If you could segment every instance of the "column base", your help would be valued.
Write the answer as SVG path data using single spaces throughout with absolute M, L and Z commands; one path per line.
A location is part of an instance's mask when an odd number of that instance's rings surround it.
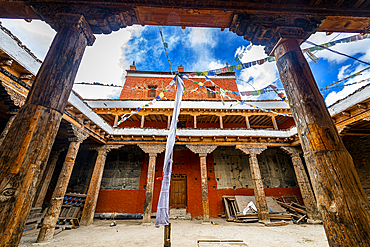
M 307 223 L 312 224 L 323 224 L 323 221 L 321 220 L 317 220 L 307 219 Z

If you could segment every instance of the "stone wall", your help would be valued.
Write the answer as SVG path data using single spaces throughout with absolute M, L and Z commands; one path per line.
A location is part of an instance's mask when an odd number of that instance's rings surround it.
M 213 152 L 215 173 L 218 189 L 226 189 L 230 188 L 234 189 L 245 188 L 253 188 L 253 182 L 251 176 L 249 161 L 249 157 L 233 147 L 219 147 Z M 269 148 L 260 155 L 258 155 L 258 159 L 263 183 L 265 188 L 294 188 L 298 186 L 290 156 L 286 154 L 280 149 Z

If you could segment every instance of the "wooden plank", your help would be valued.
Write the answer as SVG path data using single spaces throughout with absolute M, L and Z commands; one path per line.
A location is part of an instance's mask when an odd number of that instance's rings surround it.
M 236 202 L 238 206 L 240 211 L 242 211 L 247 207 L 248 203 L 252 201 L 256 206 L 256 201 L 254 196 L 235 196 Z M 279 205 L 273 198 L 274 197 L 266 197 L 266 201 L 269 211 L 278 212 L 286 212 L 286 210 Z M 249 210 L 248 212 L 250 212 Z

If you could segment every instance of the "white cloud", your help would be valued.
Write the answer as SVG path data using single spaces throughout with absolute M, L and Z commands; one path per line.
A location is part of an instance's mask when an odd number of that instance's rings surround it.
M 370 82 L 365 82 L 361 83 L 348 86 L 344 86 L 343 89 L 337 92 L 333 91 L 328 94 L 325 99 L 326 105 L 329 106 L 341 99 L 356 91 L 358 89 L 370 83 Z M 370 70 L 363 71 L 360 75 L 350 79 L 345 82 L 346 85 L 370 78 Z M 352 71 L 359 71 L 365 68 L 361 63 L 360 65 L 356 66 L 354 70 Z M 339 84 L 337 85 L 341 85 L 343 84 Z
M 193 54 L 197 61 L 190 66 L 189 71 L 202 71 L 210 69 L 216 68 L 220 68 L 225 66 L 225 64 L 222 64 L 220 60 L 217 60 L 216 56 L 214 53 L 213 49 L 216 45 L 217 41 L 215 37 L 215 30 L 208 28 L 189 28 L 190 30 L 189 34 L 185 38 L 184 45 L 189 49 L 191 54 Z M 218 65 L 217 67 L 214 65 Z
M 348 70 L 347 69 L 351 66 L 350 64 L 342 67 L 341 67 L 338 73 L 338 76 L 337 76 L 339 80 L 340 80 L 346 77 L 348 73 Z M 346 70 L 347 72 L 345 75 Z
M 93 46 L 87 47 L 78 72 L 76 78 L 75 82 L 99 82 L 105 84 L 123 85 L 126 72 L 125 70 L 129 69 L 130 62 L 125 59 L 124 49 L 128 46 L 128 42 L 133 34 L 140 31 L 142 27 L 140 26 L 132 26 L 107 35 L 96 35 L 96 40 Z M 93 99 L 100 98 L 102 99 L 115 97 L 121 89 L 114 87 L 91 86 L 81 85 L 75 85 L 74 88 L 83 98 L 88 98 Z
M 253 66 L 242 70 L 240 75 L 240 79 L 249 83 L 238 82 L 239 91 L 245 91 L 258 90 L 263 88 L 269 85 L 273 82 L 279 78 L 278 72 L 277 70 L 276 63 L 265 62 L 264 64 L 260 65 Z M 266 57 L 263 46 L 252 46 L 252 48 L 244 53 L 241 62 L 244 63 L 261 59 Z M 246 47 L 242 46 L 237 49 L 236 54 L 237 55 L 245 51 Z M 266 95 L 263 95 L 259 97 L 252 97 L 253 99 L 257 99 Z M 249 96 L 248 99 L 252 99 Z
M 208 70 L 212 70 L 221 68 L 225 66 L 220 60 L 216 60 L 218 61 L 211 61 L 208 66 L 207 68 Z

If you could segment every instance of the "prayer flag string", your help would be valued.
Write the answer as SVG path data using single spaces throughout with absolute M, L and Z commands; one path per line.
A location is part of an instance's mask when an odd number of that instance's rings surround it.
M 188 76 L 192 77 L 197 76 L 212 76 L 220 74 L 238 70 L 252 67 L 257 65 L 261 65 L 267 62 L 272 62 L 276 61 L 275 57 L 270 56 L 265 58 L 253 61 L 232 66 L 227 66 L 223 68 L 212 70 L 200 72 L 189 73 Z M 306 43 L 313 44 L 314 46 L 301 50 L 306 53 L 316 51 L 327 49 L 338 44 L 343 43 L 350 43 L 366 39 L 370 39 L 370 34 L 358 34 L 356 35 L 334 41 L 333 41 L 319 45 L 317 45 L 307 40 Z M 331 50 L 338 54 L 349 56 L 348 55 Z M 311 59 L 318 60 L 314 55 Z M 370 65 L 370 63 L 358 60 L 362 62 Z
M 167 50 L 168 46 L 168 43 L 165 42 L 164 39 L 162 31 L 162 27 L 159 26 L 159 30 L 162 41 L 166 56 L 167 59 L 170 67 L 171 74 L 173 74 L 172 65 L 170 60 L 169 57 Z
M 135 110 L 125 114 L 121 116 L 121 118 L 114 127 L 116 127 L 120 125 L 120 124 L 128 119 L 133 115 L 140 111 L 142 109 L 146 107 L 148 107 L 159 101 L 163 98 L 164 98 L 164 92 L 166 92 L 171 86 L 175 84 L 176 80 L 176 75 L 169 84 L 170 85 L 167 85 L 165 89 L 162 89 L 162 92 L 161 92 L 151 101 L 146 104 L 143 104 L 135 109 Z
M 231 100 L 238 102 L 236 103 L 242 105 L 247 105 L 256 109 L 258 109 L 265 112 L 272 113 L 278 115 L 286 116 L 288 117 L 292 117 L 292 115 L 279 113 L 274 111 L 262 108 L 255 105 L 250 104 L 246 102 L 241 101 L 237 99 L 232 98 L 228 95 L 222 93 L 223 91 L 225 92 L 229 91 L 230 92 L 235 92 L 233 91 L 226 90 L 220 87 L 208 78 L 209 81 L 216 87 L 220 89 L 220 92 L 214 90 L 210 88 L 204 86 L 204 83 L 195 81 L 191 79 L 185 75 L 183 75 L 184 78 L 190 81 L 191 81 L 201 87 L 203 87 L 207 90 L 216 94 L 218 94 L 223 95 Z M 232 104 L 230 107 L 233 106 Z

